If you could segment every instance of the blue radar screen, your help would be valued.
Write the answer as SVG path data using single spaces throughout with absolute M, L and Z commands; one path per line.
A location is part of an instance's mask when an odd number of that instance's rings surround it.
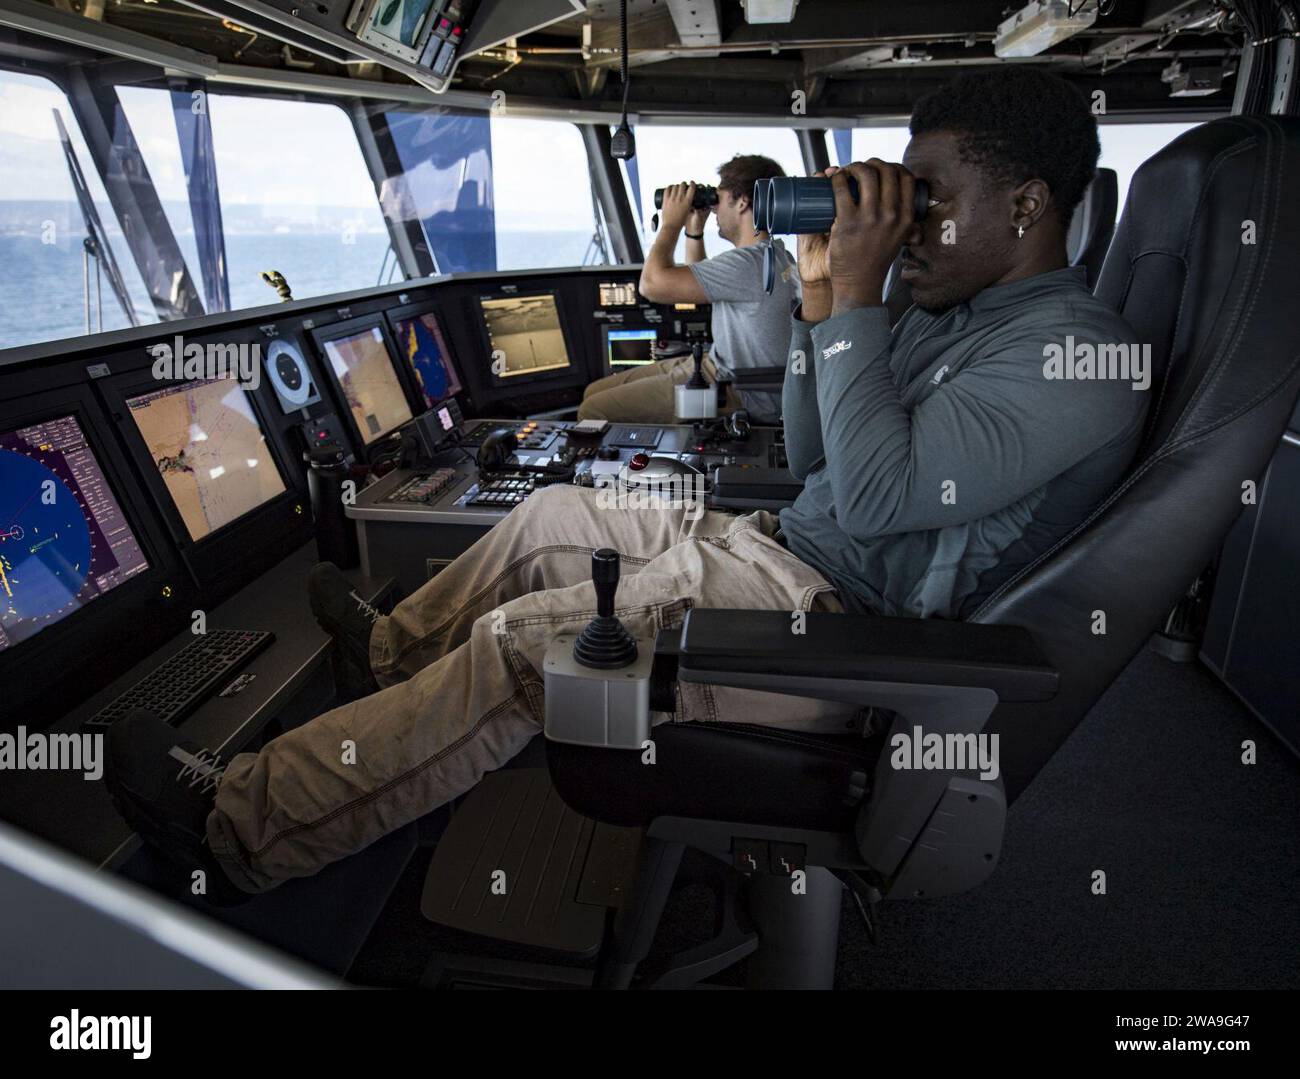
M 0 431 L 0 649 L 23 641 L 148 567 L 146 561 L 75 418 L 65 417 L 13 431 Z

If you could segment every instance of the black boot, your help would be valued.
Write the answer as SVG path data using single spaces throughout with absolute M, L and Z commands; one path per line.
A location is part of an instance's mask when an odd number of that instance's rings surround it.
M 356 593 L 342 573 L 333 563 L 323 562 L 313 567 L 308 582 L 311 609 L 321 627 L 337 642 L 341 660 L 338 671 L 339 692 L 348 699 L 356 699 L 376 692 L 379 688 L 370 666 L 369 637 L 381 613 Z
M 146 844 L 156 849 L 188 876 L 198 869 L 205 871 L 205 900 L 218 906 L 231 906 L 253 898 L 230 880 L 206 843 L 206 825 L 225 766 L 217 754 L 179 738 L 175 729 L 149 712 L 138 708 L 110 726 L 107 738 L 105 783 L 118 813 Z

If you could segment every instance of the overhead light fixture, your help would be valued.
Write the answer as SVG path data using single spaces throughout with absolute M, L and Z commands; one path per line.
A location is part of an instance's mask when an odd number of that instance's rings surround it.
M 751 24 L 764 24 L 787 23 L 792 22 L 799 0 L 740 0 L 745 10 L 746 21 Z
M 1000 58 L 1028 57 L 1037 55 L 1095 23 L 1097 16 L 1097 4 L 1091 0 L 1083 0 L 1080 8 L 1076 10 L 1071 0 L 1033 0 L 1029 4 L 999 24 L 994 40 L 994 54 Z

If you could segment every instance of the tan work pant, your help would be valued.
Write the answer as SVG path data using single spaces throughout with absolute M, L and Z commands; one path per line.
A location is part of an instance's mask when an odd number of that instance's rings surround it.
M 688 381 L 693 371 L 693 357 L 686 355 L 632 368 L 595 381 L 587 386 L 578 413 L 579 419 L 599 419 L 624 423 L 671 424 L 675 422 L 675 387 Z M 725 403 L 719 409 L 727 413 L 744 407 L 735 390 L 728 384 Z M 710 356 L 706 354 L 701 365 L 704 376 L 710 383 L 716 383 L 716 369 Z
M 781 609 L 795 611 L 842 609 L 828 581 L 773 539 L 777 519 L 764 511 L 737 518 L 690 502 L 638 508 L 617 505 L 611 492 L 560 486 L 540 490 L 376 625 L 370 641 L 372 667 L 382 690 L 329 712 L 271 741 L 261 752 L 237 755 L 230 763 L 206 826 L 210 846 L 234 881 L 247 891 L 263 891 L 287 879 L 311 874 L 471 789 L 484 774 L 511 759 L 543 727 L 543 655 L 557 633 L 579 631 L 595 615 L 596 597 L 590 579 L 592 551 L 610 546 L 623 555 L 616 611 L 633 636 L 652 639 L 660 629 L 679 625 L 690 607 Z M 854 722 L 849 707 L 754 691 L 681 683 L 676 721 L 736 721 L 841 733 Z

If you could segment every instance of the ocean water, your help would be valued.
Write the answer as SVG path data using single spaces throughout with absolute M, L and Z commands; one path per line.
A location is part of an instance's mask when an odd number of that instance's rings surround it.
M 231 233 L 225 237 L 232 306 L 235 310 L 279 302 L 277 294 L 259 278 L 262 270 L 278 270 L 285 275 L 297 300 L 376 285 L 388 246 L 387 234 L 357 233 L 348 244 L 336 233 Z M 82 235 L 64 234 L 56 244 L 43 244 L 38 234 L 0 234 L 0 349 L 85 334 Z M 591 237 L 584 232 L 517 231 L 497 233 L 498 270 L 581 265 Z M 158 321 L 144 284 L 120 236 L 113 237 L 115 253 L 141 324 Z M 105 278 L 102 282 L 103 330 L 121 329 L 129 325 Z M 179 242 L 193 276 L 196 264 L 192 236 L 181 236 Z M 92 265 L 91 284 L 92 326 L 95 322 L 94 277 Z

